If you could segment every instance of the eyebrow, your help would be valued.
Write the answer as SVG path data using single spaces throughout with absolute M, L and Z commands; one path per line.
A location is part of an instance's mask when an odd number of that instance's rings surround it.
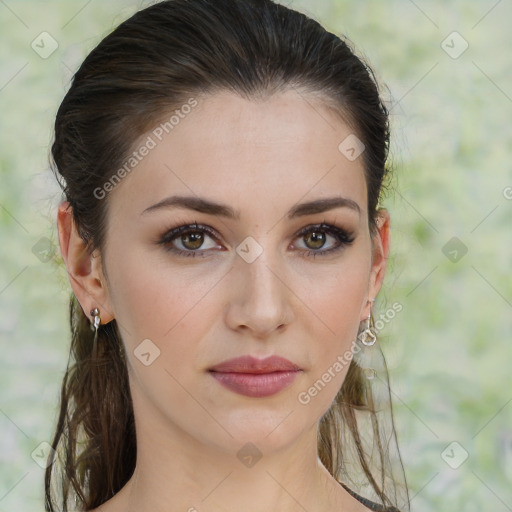
M 240 211 L 236 210 L 229 206 L 217 203 L 213 201 L 198 197 L 188 196 L 172 196 L 166 198 L 151 206 L 145 209 L 141 214 L 142 215 L 152 211 L 169 208 L 183 208 L 193 210 L 201 213 L 225 217 L 236 220 L 240 219 Z M 336 208 L 345 207 L 355 211 L 361 216 L 361 209 L 358 203 L 351 199 L 340 196 L 323 198 L 293 206 L 288 213 L 288 219 L 292 219 L 303 216 L 324 212 Z

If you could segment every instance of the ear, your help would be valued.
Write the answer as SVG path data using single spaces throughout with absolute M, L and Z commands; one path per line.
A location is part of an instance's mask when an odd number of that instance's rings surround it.
M 385 275 L 389 253 L 390 243 L 390 214 L 384 207 L 378 210 L 377 224 L 378 230 L 373 240 L 372 255 L 372 262 L 368 287 L 368 300 L 375 299 L 381 288 Z M 365 313 L 362 320 L 368 319 L 371 309 L 371 304 L 367 303 L 364 309 Z
M 100 312 L 101 324 L 109 323 L 114 317 L 108 294 L 105 277 L 103 273 L 99 251 L 95 250 L 91 253 L 87 249 L 86 244 L 79 234 L 74 221 L 71 207 L 69 202 L 65 201 L 59 205 L 57 219 L 60 250 L 66 266 L 68 275 L 72 289 L 86 316 L 93 320 L 90 313 L 92 309 L 98 308 Z

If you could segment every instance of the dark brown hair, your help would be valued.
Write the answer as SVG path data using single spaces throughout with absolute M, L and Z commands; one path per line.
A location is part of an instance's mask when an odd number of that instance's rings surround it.
M 371 68 L 354 52 L 348 41 L 325 30 L 320 24 L 305 15 L 268 0 L 167 0 L 143 9 L 117 27 L 92 50 L 77 71 L 57 113 L 50 163 L 70 205 L 76 227 L 90 251 L 104 249 L 108 199 L 100 200 L 94 191 L 111 179 L 114 170 L 119 169 L 140 138 L 191 97 L 227 90 L 252 99 L 292 88 L 321 98 L 326 106 L 337 111 L 350 124 L 366 147 L 362 155 L 367 187 L 369 229 L 372 236 L 376 234 L 377 208 L 389 169 L 386 165 L 389 143 L 388 114 Z M 68 510 L 70 499 L 89 510 L 103 504 L 121 489 L 133 474 L 136 461 L 136 435 L 124 348 L 115 320 L 98 328 L 97 353 L 93 353 L 93 335 L 88 317 L 72 293 L 70 303 L 71 344 L 69 361 L 62 384 L 59 417 L 52 445 L 57 454 L 45 474 L 45 510 Z M 370 381 L 352 360 L 344 384 L 320 423 L 318 446 L 320 460 L 335 478 L 355 483 L 354 471 L 365 477 L 373 496 L 385 506 L 409 507 L 405 483 L 405 497 L 398 503 L 396 479 L 389 456 L 391 438 L 396 442 L 387 377 L 385 381 L 389 407 L 382 407 L 375 402 Z M 371 456 L 361 434 L 359 414 L 367 414 L 378 461 Z M 388 438 L 377 415 L 380 408 L 389 412 L 391 430 Z M 356 464 L 347 462 L 352 452 Z

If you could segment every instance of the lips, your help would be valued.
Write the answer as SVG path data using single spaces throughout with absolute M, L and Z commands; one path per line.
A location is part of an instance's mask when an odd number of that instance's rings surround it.
M 242 357 L 229 360 L 216 365 L 209 370 L 211 376 L 217 380 L 221 385 L 235 393 L 251 397 L 266 397 L 277 393 L 291 384 L 298 374 L 302 371 L 300 367 L 286 359 L 276 356 L 271 356 L 262 360 L 249 356 Z
M 211 368 L 210 371 L 236 373 L 248 373 L 257 374 L 290 371 L 297 371 L 301 369 L 298 366 L 286 359 L 278 356 L 271 356 L 264 359 L 257 359 L 251 356 L 244 356 L 241 357 L 225 361 Z

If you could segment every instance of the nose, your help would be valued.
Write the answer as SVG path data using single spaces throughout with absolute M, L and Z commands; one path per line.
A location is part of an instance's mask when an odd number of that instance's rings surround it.
M 294 295 L 289 285 L 286 273 L 282 266 L 277 264 L 275 257 L 272 262 L 266 255 L 268 251 L 264 250 L 260 256 L 250 263 L 238 256 L 230 275 L 229 290 L 226 311 L 226 322 L 231 329 L 239 331 L 248 331 L 251 338 L 266 339 L 271 336 L 274 331 L 283 331 L 292 321 L 294 317 Z

